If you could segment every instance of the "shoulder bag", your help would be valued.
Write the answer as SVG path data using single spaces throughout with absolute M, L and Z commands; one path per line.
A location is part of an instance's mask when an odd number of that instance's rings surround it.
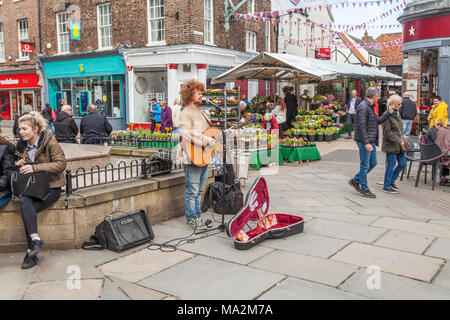
M 396 121 L 395 122 L 395 123 L 400 133 L 402 134 L 401 139 L 403 143 L 400 144 L 400 147 L 401 153 L 407 154 L 410 150 L 410 145 L 409 140 L 405 137 L 403 136 L 403 132 L 401 131 L 399 126 L 398 125 Z
M 15 165 L 6 168 L 10 180 L 10 184 L 12 195 L 20 198 L 21 197 L 25 196 L 41 200 L 45 200 L 49 193 L 49 186 L 50 178 L 49 173 L 45 171 L 28 174 L 24 174 L 19 171 L 20 167 Z

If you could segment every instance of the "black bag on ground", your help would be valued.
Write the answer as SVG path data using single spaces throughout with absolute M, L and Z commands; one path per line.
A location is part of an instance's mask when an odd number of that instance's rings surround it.
M 82 248 L 88 250 L 99 250 L 108 249 L 116 252 L 120 252 L 137 246 L 150 241 L 154 239 L 154 235 L 147 217 L 145 210 L 141 210 L 134 213 L 124 215 L 116 218 L 112 218 L 113 213 L 111 216 L 105 217 L 104 221 L 97 226 L 95 231 L 95 235 L 91 236 L 90 241 L 83 243 Z
M 6 169 L 10 179 L 10 184 L 12 195 L 18 197 L 26 196 L 34 198 L 41 200 L 45 200 L 49 193 L 49 187 L 50 177 L 48 172 L 43 171 L 30 174 L 24 174 L 19 172 L 20 166 L 11 166 Z
M 243 194 L 240 189 L 240 183 L 235 183 L 231 185 L 228 185 L 221 182 L 214 182 L 209 185 L 205 195 L 204 201 L 202 207 L 202 213 L 208 210 L 210 205 L 217 214 L 236 214 L 243 206 Z

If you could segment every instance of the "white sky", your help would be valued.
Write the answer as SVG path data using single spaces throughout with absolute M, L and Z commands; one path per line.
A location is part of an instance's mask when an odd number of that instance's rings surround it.
M 340 6 L 331 10 L 336 24 L 345 24 L 356 25 L 364 23 L 373 18 L 381 16 L 384 13 L 396 7 L 400 4 L 395 1 L 391 5 L 388 1 L 385 5 L 383 0 L 381 1 L 381 5 L 379 7 L 376 3 L 372 6 L 368 4 L 367 8 L 357 6 L 353 9 L 352 3 L 363 3 L 366 1 L 360 0 L 349 0 L 350 6 L 343 8 Z M 399 24 L 396 18 L 401 15 L 403 10 L 399 11 L 393 11 L 392 15 L 378 20 L 374 25 L 390 25 Z M 377 28 L 369 28 L 368 30 L 369 36 L 375 38 L 384 33 L 389 33 L 400 32 L 402 31 L 401 27 L 397 28 L 385 29 L 383 26 L 383 29 Z M 364 34 L 364 30 L 360 29 L 350 33 L 355 37 L 362 38 Z M 328 1 L 329 4 L 341 3 L 345 1 L 341 0 L 342 1 Z

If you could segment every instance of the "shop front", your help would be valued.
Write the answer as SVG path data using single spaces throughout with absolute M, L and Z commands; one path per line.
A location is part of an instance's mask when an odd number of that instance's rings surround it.
M 23 113 L 23 107 L 26 105 L 30 105 L 33 110 L 41 111 L 42 108 L 41 103 L 41 88 L 39 82 L 39 77 L 36 72 L 29 72 L 31 73 L 11 74 L 0 74 L 0 105 L 3 124 L 7 125 L 9 120 L 12 123 L 19 115 Z
M 71 105 L 75 119 L 78 125 L 83 116 L 87 114 L 87 106 L 90 104 L 95 104 L 100 114 L 108 118 L 114 130 L 126 128 L 125 68 L 121 57 L 116 55 L 86 58 L 71 59 L 67 57 L 61 57 L 42 59 L 44 69 L 47 80 L 48 100 L 50 105 L 53 109 L 57 109 L 66 104 Z
M 413 1 L 406 6 L 402 16 L 398 20 L 403 24 L 403 91 L 409 92 L 412 100 L 414 100 L 421 109 L 426 109 L 433 105 L 433 96 L 441 96 L 442 100 L 448 103 L 450 98 L 450 9 L 448 2 L 430 1 Z
M 157 47 L 142 49 L 130 49 L 125 51 L 125 58 L 127 63 L 129 83 L 128 90 L 130 94 L 130 109 L 129 122 L 135 124 L 149 123 L 148 112 L 153 98 L 160 102 L 164 101 L 171 107 L 175 99 L 180 97 L 181 85 L 192 78 L 205 84 L 206 88 L 216 88 L 211 83 L 211 79 L 254 56 L 254 54 L 226 49 L 195 44 Z M 234 81 L 227 86 L 234 87 Z M 225 86 L 221 85 L 217 87 L 223 88 Z

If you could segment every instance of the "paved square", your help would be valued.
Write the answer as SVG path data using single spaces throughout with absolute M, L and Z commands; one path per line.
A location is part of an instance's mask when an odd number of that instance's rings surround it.
M 428 248 L 435 238 L 436 237 L 431 236 L 423 235 L 416 234 L 399 231 L 390 231 L 374 243 L 378 246 L 410 252 L 414 253 L 421 254 Z
M 444 263 L 444 260 L 419 255 L 390 249 L 384 248 L 358 243 L 352 243 L 332 257 L 332 260 L 343 262 L 363 267 L 378 266 L 382 271 L 420 280 L 430 282 Z

